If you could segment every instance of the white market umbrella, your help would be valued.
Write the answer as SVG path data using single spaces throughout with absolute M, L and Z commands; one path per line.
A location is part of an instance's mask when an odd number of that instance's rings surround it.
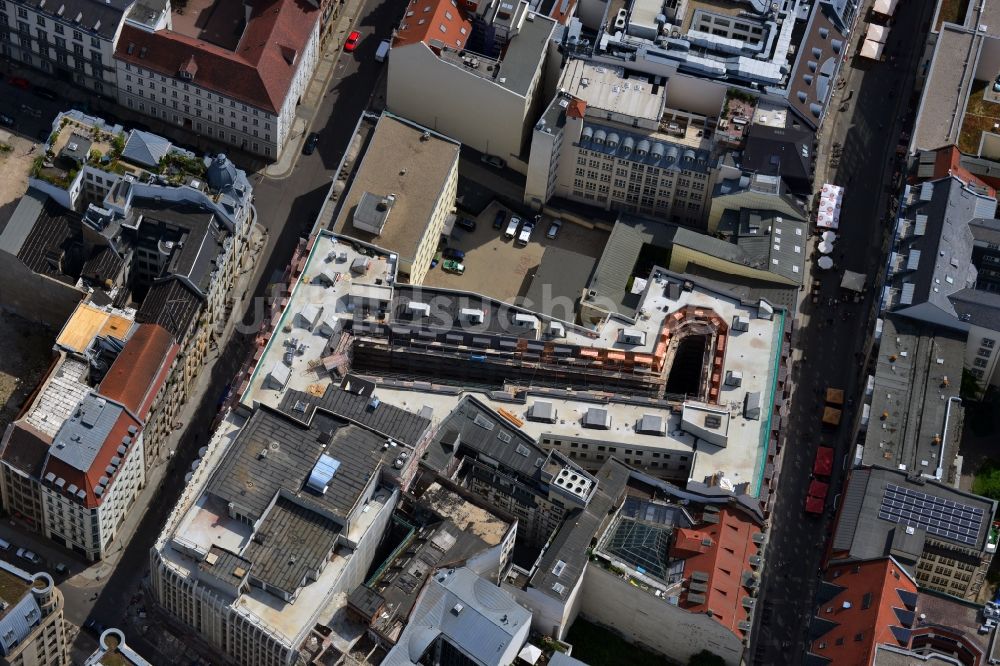
M 821 237 L 823 241 L 829 242 L 831 243 L 835 242 L 837 238 L 837 234 L 831 230 L 823 232 Z
M 818 249 L 821 254 L 826 255 L 831 254 L 834 248 L 832 243 L 825 241 L 821 241 L 818 246 Z
M 833 261 L 831 257 L 827 256 L 823 256 L 818 259 L 817 264 L 820 269 L 827 270 L 831 269 L 833 266 Z

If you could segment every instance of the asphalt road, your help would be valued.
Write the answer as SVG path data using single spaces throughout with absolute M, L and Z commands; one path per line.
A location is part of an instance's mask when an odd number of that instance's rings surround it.
M 762 665 L 802 663 L 809 642 L 808 632 L 823 554 L 832 525 L 832 503 L 838 495 L 854 446 L 852 425 L 857 414 L 850 408 L 839 430 L 821 430 L 822 393 L 828 387 L 845 388 L 847 395 L 859 398 L 867 350 L 863 347 L 872 328 L 877 306 L 876 289 L 885 264 L 886 238 L 893 225 L 887 213 L 897 143 L 901 132 L 912 124 L 912 113 L 908 111 L 917 63 L 922 50 L 933 3 L 915 3 L 901 11 L 889 37 L 885 63 L 849 62 L 842 72 L 847 84 L 837 94 L 821 140 L 842 144 L 842 154 L 834 182 L 847 188 L 842 208 L 840 235 L 834 256 L 837 270 L 826 273 L 814 270 L 814 279 L 821 280 L 821 303 L 804 302 L 793 344 L 797 349 L 792 374 L 794 385 L 789 412 L 783 427 L 784 450 L 776 503 L 770 522 L 771 531 L 751 653 L 753 662 Z M 837 457 L 826 516 L 809 518 L 803 509 L 816 449 L 819 444 L 835 446 Z M 866 300 L 861 304 L 827 305 L 827 299 L 840 296 L 839 281 L 842 268 L 868 274 Z M 843 98 L 849 97 L 847 111 L 838 111 Z

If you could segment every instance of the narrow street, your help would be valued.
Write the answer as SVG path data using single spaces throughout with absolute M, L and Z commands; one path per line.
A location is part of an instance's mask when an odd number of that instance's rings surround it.
M 344 16 L 358 12 L 353 27 L 363 34 L 356 52 L 340 54 L 322 100 L 314 107 L 301 106 L 298 113 L 312 122 L 307 131 L 317 132 L 321 138 L 313 155 L 299 155 L 292 171 L 281 179 L 268 179 L 262 170 L 252 175 L 258 225 L 264 229 L 266 241 L 250 276 L 246 293 L 235 295 L 244 326 L 239 326 L 215 359 L 204 368 L 198 382 L 199 402 L 193 404 L 172 458 L 167 463 L 162 482 L 145 506 L 136 505 L 132 510 L 143 512 L 130 542 L 111 546 L 115 564 L 102 566 L 109 570 L 103 575 L 76 578 L 60 585 L 66 599 L 66 618 L 79 627 L 91 618 L 106 626 L 123 626 L 128 608 L 134 602 L 149 568 L 149 551 L 184 486 L 184 476 L 206 440 L 221 399 L 249 352 L 265 293 L 289 261 L 299 238 L 310 231 L 361 113 L 368 106 L 383 75 L 384 64 L 373 59 L 379 41 L 389 37 L 403 12 L 405 0 L 358 0 L 344 4 Z M 52 81 L 44 84 L 59 92 L 60 100 L 48 101 L 5 85 L 5 92 L 9 94 L 6 112 L 18 119 L 17 132 L 30 137 L 47 135 L 54 115 L 68 106 L 87 109 L 128 126 L 129 111 L 102 103 L 91 109 L 81 91 L 60 82 Z M 0 535 L 38 551 L 48 563 L 64 562 L 75 575 L 88 566 L 38 535 L 6 522 L 0 526 Z M 81 631 L 73 647 L 73 663 L 79 663 L 96 648 L 96 637 Z M 138 636 L 129 634 L 128 641 L 153 656 L 157 653 Z M 231 151 L 238 165 L 260 168 L 261 164 Z M 339 33 L 329 36 L 335 47 L 344 37 Z M 154 132 L 160 129 L 155 121 L 144 123 Z M 291 137 L 292 149 L 298 151 L 299 137 Z M 212 150 L 209 145 L 197 145 L 198 150 Z M 45 78 L 32 71 L 36 80 Z M 91 565 L 92 572 L 103 565 Z
M 804 298 L 795 335 L 792 377 L 794 384 L 789 413 L 784 422 L 782 464 L 776 504 L 770 520 L 770 535 L 751 654 L 753 663 L 764 665 L 801 663 L 809 643 L 808 633 L 822 557 L 833 522 L 833 504 L 844 481 L 854 446 L 853 434 L 858 412 L 849 408 L 838 431 L 821 430 L 822 395 L 827 387 L 844 388 L 847 395 L 858 398 L 870 347 L 868 339 L 877 314 L 881 280 L 892 222 L 889 216 L 890 184 L 895 166 L 895 149 L 900 135 L 912 122 L 911 93 L 934 3 L 903 4 L 888 41 L 885 60 L 877 63 L 853 58 L 853 49 L 841 73 L 845 83 L 837 90 L 821 134 L 815 188 L 829 181 L 846 188 L 833 271 L 822 272 L 811 267 L 813 280 L 821 282 L 819 304 Z M 835 465 L 827 514 L 820 519 L 807 516 L 803 509 L 816 449 L 821 443 L 835 447 L 839 464 Z M 842 295 L 839 284 L 844 269 L 867 274 L 865 302 L 828 304 Z M 843 147 L 838 168 L 827 170 L 833 145 Z M 861 19 L 855 33 L 864 29 Z

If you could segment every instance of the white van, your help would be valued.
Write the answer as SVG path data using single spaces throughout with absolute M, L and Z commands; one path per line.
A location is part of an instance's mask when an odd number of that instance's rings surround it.
M 375 60 L 380 63 L 385 61 L 389 54 L 390 48 L 390 44 L 389 40 L 384 40 L 380 42 L 377 48 L 375 56 Z
M 512 215 L 509 220 L 504 235 L 505 239 L 510 239 L 514 238 L 517 233 L 519 227 L 521 222 L 520 218 L 515 215 Z
M 9 550 L 11 547 L 11 543 L 1 538 L 0 539 L 0 550 Z

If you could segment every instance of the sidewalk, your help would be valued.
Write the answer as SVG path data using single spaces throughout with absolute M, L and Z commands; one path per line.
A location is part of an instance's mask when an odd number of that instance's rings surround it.
M 131 507 L 104 560 L 85 569 L 78 574 L 67 579 L 68 584 L 79 589 L 102 588 L 102 580 L 108 577 L 116 568 L 121 556 L 143 518 L 151 500 L 158 490 L 168 468 L 169 458 L 161 458 L 154 461 L 147 473 L 146 484 Z M 192 391 L 176 419 L 185 424 L 190 423 L 193 411 L 198 408 L 211 380 L 213 365 L 230 340 L 239 316 L 229 318 L 218 345 L 209 352 L 196 380 Z M 244 300 L 253 296 L 250 289 L 258 257 L 266 242 L 267 232 L 257 223 L 251 231 L 249 262 L 250 266 L 239 275 L 232 293 L 245 295 L 243 301 L 234 304 L 233 313 L 244 313 L 247 304 Z M 176 451 L 179 442 L 186 432 L 185 426 L 171 432 L 161 446 L 162 451 Z
M 321 45 L 319 59 L 312 78 L 297 110 L 288 139 L 278 160 L 262 169 L 264 176 L 273 180 L 285 179 L 291 175 L 301 154 L 302 145 L 320 108 L 334 76 L 341 53 L 343 43 L 353 26 L 365 0 L 345 0 L 340 15 Z

